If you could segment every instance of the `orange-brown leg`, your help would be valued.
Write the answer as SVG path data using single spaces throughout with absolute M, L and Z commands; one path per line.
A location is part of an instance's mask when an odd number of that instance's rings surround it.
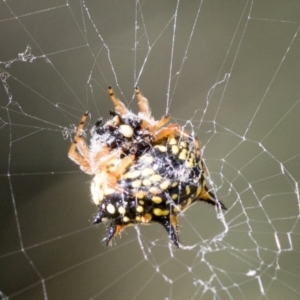
M 75 137 L 72 144 L 71 145 L 69 150 L 69 154 L 72 153 L 74 153 L 77 146 L 77 142 L 78 138 L 82 136 L 83 129 L 86 119 L 88 115 L 88 112 L 87 112 L 83 114 L 81 118 L 76 132 Z
M 77 140 L 77 144 L 76 146 L 78 151 L 80 155 L 86 158 L 89 158 L 89 149 L 82 135 L 81 135 L 79 136 L 78 136 Z
M 130 155 L 125 157 L 121 159 L 120 158 L 120 163 L 119 163 L 113 167 L 111 169 L 109 173 L 113 175 L 114 177 L 118 179 L 120 178 L 122 174 L 124 174 L 127 169 L 133 162 L 135 158 L 135 156 L 134 155 Z
M 145 97 L 142 96 L 138 87 L 135 87 L 135 92 L 138 102 L 138 104 L 140 111 L 141 112 L 147 116 L 148 118 L 152 118 L 151 113 L 151 112 L 148 101 Z
M 103 158 L 99 164 L 98 172 L 105 171 L 107 175 L 107 179 L 108 185 L 110 188 L 114 189 L 118 192 L 123 192 L 123 190 L 117 186 L 117 182 L 120 178 L 121 176 L 127 169 L 132 163 L 134 161 L 135 157 L 134 155 L 127 156 L 121 159 L 119 157 L 122 152 L 122 150 L 118 150 L 111 154 L 108 154 Z M 117 164 L 115 161 L 118 160 Z
M 145 97 L 142 96 L 138 87 L 135 87 L 135 93 L 138 101 L 138 105 L 140 110 L 149 120 L 153 120 L 153 118 L 151 114 L 151 112 L 148 101 Z M 154 125 L 152 125 L 148 122 L 145 120 L 143 120 L 142 124 L 142 128 L 147 128 L 150 132 L 154 132 L 155 131 L 166 124 L 169 120 L 169 115 L 165 115 L 158 121 L 156 121 Z
M 180 126 L 176 124 L 171 124 L 165 128 L 162 129 L 156 133 L 154 137 L 153 142 L 156 142 L 164 138 L 171 136 L 178 135 L 176 136 L 180 136 L 184 133 L 183 132 Z
M 169 122 L 169 115 L 164 115 L 160 120 L 156 121 L 154 125 L 149 127 L 149 131 L 151 132 L 155 132 L 156 131 L 160 128 L 164 126 L 165 124 Z
M 113 89 L 109 85 L 108 90 L 108 92 L 111 99 L 115 107 L 115 110 L 121 115 L 126 115 L 124 114 L 128 113 L 128 109 L 126 107 L 123 102 L 122 102 L 118 99 L 115 97 Z
M 108 147 L 104 145 L 97 151 L 95 155 L 92 159 L 94 162 L 96 171 L 101 170 L 101 166 L 105 164 L 106 166 L 106 161 L 110 159 L 112 155 L 116 154 L 114 153 L 109 155 L 109 149 Z M 120 155 L 120 152 L 119 153 Z M 103 158 L 104 157 L 106 158 Z
M 72 160 L 77 164 L 78 164 L 83 171 L 89 174 L 91 173 L 90 165 L 89 161 L 88 148 L 82 136 L 82 133 L 85 121 L 88 115 L 87 111 L 81 118 L 81 119 L 76 132 L 75 137 L 71 145 L 68 153 L 68 157 Z M 75 151 L 77 149 L 79 152 Z

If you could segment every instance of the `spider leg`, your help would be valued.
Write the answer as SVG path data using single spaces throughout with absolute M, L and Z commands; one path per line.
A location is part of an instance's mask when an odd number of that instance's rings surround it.
M 120 159 L 121 150 L 119 150 L 114 153 L 106 155 L 104 160 L 100 160 L 99 167 L 100 167 L 96 172 L 95 170 L 96 175 L 92 181 L 91 188 L 92 197 L 95 204 L 99 205 L 104 199 L 108 195 L 115 193 L 122 193 L 125 191 L 117 183 L 122 174 L 125 173 L 126 169 L 131 165 L 135 158 L 134 155 L 127 156 L 124 158 Z
M 151 114 L 151 112 L 148 101 L 145 97 L 142 96 L 138 87 L 135 87 L 135 93 L 138 101 L 138 105 L 141 113 L 143 113 L 149 120 L 153 120 L 153 118 Z M 164 115 L 160 120 L 155 122 L 154 125 L 149 122 L 148 122 L 145 120 L 143 120 L 142 124 L 142 128 L 148 128 L 149 131 L 152 132 L 156 131 L 159 128 L 165 125 L 169 120 L 169 115 Z
M 100 147 L 100 149 L 90 158 L 93 160 L 94 164 L 94 172 L 101 171 L 103 168 L 104 163 L 106 163 L 106 159 L 107 160 L 111 159 L 111 155 L 109 155 L 109 148 L 106 146 L 102 146 L 104 147 Z
M 83 138 L 82 137 L 82 133 L 85 121 L 88 115 L 88 111 L 82 116 L 76 132 L 75 137 L 69 149 L 68 156 L 71 160 L 73 160 L 76 164 L 80 165 L 81 170 L 89 174 L 91 173 L 90 165 L 89 160 L 88 149 Z M 79 152 L 76 151 L 77 148 Z
M 102 147 L 96 154 L 93 159 L 93 161 L 97 162 L 96 167 L 96 172 L 104 170 L 104 169 L 108 169 L 113 167 L 115 163 L 117 163 L 120 159 L 120 155 L 122 154 L 122 150 L 120 149 L 114 151 L 110 153 L 108 147 Z
M 98 160 L 100 161 L 99 166 L 99 171 L 104 170 L 107 174 L 109 183 L 112 188 L 115 188 L 115 185 L 117 181 L 126 170 L 132 163 L 134 161 L 135 157 L 134 155 L 130 155 L 123 158 L 120 158 L 121 153 L 122 155 L 122 150 L 120 149 L 115 152 L 111 154 L 106 155 L 104 160 Z M 102 169 L 106 167 L 106 170 Z M 115 180 L 110 180 L 112 178 Z
M 135 155 L 130 155 L 125 157 L 121 159 L 120 158 L 120 162 L 112 168 L 110 168 L 112 169 L 108 172 L 113 175 L 115 179 L 116 178 L 119 179 L 122 174 L 125 173 L 126 169 L 130 166 L 135 159 Z
M 84 140 L 83 136 L 81 135 L 79 135 L 77 139 L 77 149 L 78 151 L 81 155 L 82 156 L 86 158 L 89 158 L 89 149 Z
M 121 175 L 125 173 L 126 169 L 131 165 L 135 158 L 134 154 L 129 156 L 126 156 L 126 157 L 122 159 L 121 158 L 119 163 L 107 171 L 108 179 L 107 178 L 108 186 L 109 188 L 113 189 L 117 192 L 119 193 L 123 193 L 124 192 L 122 188 L 121 188 L 117 185 L 117 181 L 120 179 Z
M 122 102 L 118 99 L 115 97 L 113 89 L 109 85 L 108 90 L 108 92 L 111 99 L 115 107 L 115 110 L 121 115 L 126 115 L 124 114 L 128 113 L 128 109 L 126 107 L 123 102 Z
M 142 96 L 138 87 L 135 87 L 135 94 L 137 98 L 138 102 L 138 105 L 141 113 L 142 113 L 148 118 L 152 118 L 151 113 L 151 112 L 148 101 L 145 97 Z
M 156 142 L 162 139 L 167 137 L 176 135 L 181 136 L 181 135 L 186 137 L 186 134 L 188 138 L 189 136 L 189 135 L 183 132 L 183 131 L 179 125 L 175 124 L 170 124 L 170 125 L 166 127 L 161 129 L 157 134 L 155 134 L 153 142 Z
M 156 121 L 154 125 L 152 126 L 150 126 L 149 130 L 150 132 L 154 132 L 165 125 L 165 124 L 169 122 L 169 115 L 166 115 L 162 116 L 160 120 Z

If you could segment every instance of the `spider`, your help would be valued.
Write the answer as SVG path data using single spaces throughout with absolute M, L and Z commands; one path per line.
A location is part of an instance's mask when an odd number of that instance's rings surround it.
M 154 222 L 161 224 L 167 231 L 175 246 L 179 247 L 177 219 L 178 214 L 185 210 L 197 201 L 204 201 L 226 210 L 225 206 L 206 185 L 207 169 L 201 157 L 199 142 L 193 134 L 188 134 L 177 124 L 166 125 L 169 121 L 169 115 L 164 115 L 157 121 L 152 116 L 148 101 L 140 92 L 139 88 L 135 87 L 135 93 L 140 111 L 137 115 L 130 111 L 114 94 L 113 89 L 109 87 L 108 92 L 115 109 L 105 123 L 101 118 L 97 120 L 91 131 L 91 138 L 88 145 L 83 137 L 84 125 L 89 112 L 83 113 L 74 139 L 68 153 L 69 158 L 79 165 L 82 171 L 94 176 L 91 183 L 91 189 L 92 199 L 99 209 L 92 224 L 110 221 L 110 225 L 105 240 L 107 245 L 121 232 L 128 226 L 135 224 L 148 224 Z

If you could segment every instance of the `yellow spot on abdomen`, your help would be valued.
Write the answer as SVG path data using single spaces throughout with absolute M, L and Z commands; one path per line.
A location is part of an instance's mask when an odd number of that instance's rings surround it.
M 133 129 L 130 125 L 122 124 L 124 125 L 120 125 L 119 130 L 119 131 L 123 136 L 128 138 L 132 137 L 134 132 L 133 133 Z
M 149 192 L 152 194 L 156 194 L 154 195 L 159 194 L 162 192 L 160 189 L 159 189 L 155 187 L 151 187 L 149 190 Z
M 169 210 L 163 210 L 159 208 L 155 208 L 154 210 L 153 208 L 153 214 L 157 216 L 165 216 L 169 214 Z
M 145 168 L 142 172 L 142 176 L 145 177 L 147 177 L 155 173 L 153 169 L 151 168 Z
M 166 190 L 170 185 L 170 181 L 168 180 L 163 181 L 160 185 L 160 187 L 162 190 Z
M 157 145 L 153 147 L 157 149 L 161 152 L 167 152 L 167 150 L 166 146 L 161 145 Z
M 116 210 L 114 206 L 110 203 L 109 203 L 106 208 L 107 212 L 111 214 L 114 214 Z
M 187 158 L 187 151 L 188 150 L 184 149 L 180 152 L 179 156 L 178 156 L 180 160 L 186 160 Z
M 140 187 L 141 183 L 141 180 L 136 180 L 132 182 L 131 185 L 134 189 L 135 188 Z
M 154 160 L 155 159 L 151 156 L 152 155 L 147 154 L 143 155 L 140 159 L 141 161 L 147 164 L 152 164 Z
M 145 186 L 149 186 L 153 183 L 148 179 L 144 179 L 142 182 L 143 185 Z
M 190 186 L 186 186 L 185 188 L 186 192 L 186 195 L 189 195 L 191 192 Z
M 187 148 L 187 143 L 183 141 L 181 141 L 180 144 L 181 147 L 186 148 Z
M 131 220 L 126 216 L 123 217 L 123 222 L 127 223 L 128 222 Z
M 157 182 L 161 180 L 162 179 L 161 175 L 157 174 L 153 175 L 148 179 L 151 180 L 153 182 Z
M 157 204 L 161 203 L 162 202 L 162 198 L 158 196 L 153 196 L 152 199 L 153 202 Z
M 173 145 L 171 149 L 173 155 L 174 154 L 175 155 L 179 153 L 179 147 L 177 145 Z
M 176 200 L 178 198 L 178 194 L 174 194 L 170 197 L 174 200 Z
M 144 208 L 141 206 L 137 206 L 136 211 L 140 213 L 144 211 Z
M 124 178 L 128 179 L 132 179 L 136 178 L 140 176 L 140 172 L 139 170 L 136 170 L 129 172 L 124 175 Z
M 172 139 L 171 137 L 168 143 L 171 145 L 176 145 L 177 144 L 177 140 L 173 137 Z
M 118 209 L 118 212 L 121 214 L 125 214 L 126 211 L 124 207 L 122 206 L 121 205 Z

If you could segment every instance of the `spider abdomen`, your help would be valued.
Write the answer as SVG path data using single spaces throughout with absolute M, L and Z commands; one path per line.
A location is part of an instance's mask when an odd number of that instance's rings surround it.
M 181 137 L 171 137 L 152 146 L 148 151 L 137 157 L 131 166 L 123 173 L 121 177 L 117 182 L 117 187 L 125 192 L 107 195 L 99 205 L 99 212 L 95 219 L 95 223 L 99 223 L 104 219 L 108 219 L 112 222 L 111 226 L 118 228 L 138 223 L 143 223 L 156 222 L 161 224 L 169 231 L 171 225 L 173 233 L 169 236 L 178 247 L 178 241 L 177 226 L 175 217 L 195 202 L 199 200 L 203 187 L 205 175 L 203 168 L 203 164 L 196 152 L 192 142 Z M 112 231 L 109 231 L 106 241 L 110 242 Z M 173 216 L 173 224 L 170 223 L 171 216 Z

